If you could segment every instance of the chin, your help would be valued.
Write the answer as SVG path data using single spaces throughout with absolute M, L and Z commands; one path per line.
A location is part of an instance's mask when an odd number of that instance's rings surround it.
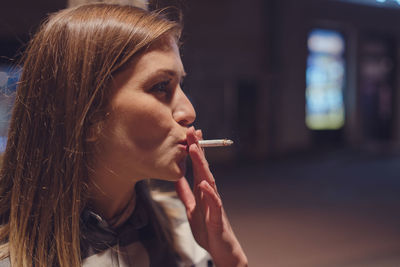
M 179 180 L 181 177 L 185 176 L 186 170 L 186 165 L 185 163 L 183 167 L 182 164 L 177 164 L 167 171 L 163 173 L 163 175 L 158 179 L 162 180 L 175 182 Z
M 165 164 L 164 166 L 157 168 L 157 173 L 153 173 L 152 177 L 159 180 L 170 181 L 174 182 L 177 181 L 186 174 L 186 158 L 177 161 L 173 161 L 168 164 Z
M 176 171 L 176 172 L 171 173 L 167 178 L 166 180 L 171 181 L 178 181 L 181 177 L 185 176 L 185 172 L 179 169 L 177 170 Z

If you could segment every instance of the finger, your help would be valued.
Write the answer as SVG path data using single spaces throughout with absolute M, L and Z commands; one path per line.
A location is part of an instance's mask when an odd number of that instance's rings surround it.
M 181 177 L 175 184 L 175 189 L 179 198 L 180 198 L 185 207 L 188 214 L 192 212 L 194 210 L 196 203 L 196 201 L 192 191 L 185 177 Z
M 194 180 L 194 189 L 201 181 L 205 180 L 213 187 L 217 194 L 218 194 L 216 185 L 215 180 L 209 168 L 209 165 L 206 159 L 204 154 L 204 150 L 202 149 L 198 143 L 198 139 L 196 133 L 202 137 L 202 131 L 200 130 L 195 131 L 193 126 L 188 129 L 187 133 L 187 137 L 189 148 L 189 154 L 192 159 L 193 172 Z
M 201 186 L 196 186 L 196 193 L 195 195 L 198 207 L 200 207 L 200 210 L 202 214 L 203 218 L 207 218 L 209 215 L 208 216 L 209 211 L 209 207 L 208 207 L 206 202 L 204 198 L 205 198 L 205 196 L 203 190 L 199 187 Z M 206 182 L 205 180 L 204 182 Z
M 209 165 L 203 154 L 201 150 L 197 145 L 193 144 L 189 147 L 189 154 L 192 160 L 193 171 L 194 181 L 195 187 L 199 184 L 204 180 L 205 180 L 216 190 L 215 180 L 209 168 Z
M 192 126 L 193 127 L 188 128 L 187 133 L 187 143 L 189 147 L 191 144 L 195 144 L 200 148 L 201 148 L 198 141 L 202 139 L 202 131 L 200 130 L 194 130 L 196 129 Z M 203 151 L 205 150 L 201 149 L 203 153 L 205 152 Z
M 203 140 L 203 134 L 201 129 L 199 129 L 195 131 L 196 136 L 198 140 Z M 202 151 L 205 156 L 205 149 L 203 148 L 201 148 Z
M 193 126 L 187 129 L 187 143 L 189 147 L 191 145 L 194 144 L 198 145 L 198 141 L 195 131 L 194 127 Z
M 200 187 L 202 192 L 203 192 L 203 200 L 208 207 L 209 211 L 208 221 L 210 222 L 213 227 L 222 227 L 222 220 L 223 216 L 222 201 L 213 189 L 208 183 L 204 181 L 198 186 Z
M 202 152 L 200 147 L 198 144 L 198 139 L 196 135 L 196 132 L 193 126 L 187 129 L 187 141 L 189 154 L 189 156 L 190 154 L 193 161 L 192 155 L 197 154 L 197 156 L 193 156 L 197 159 L 201 158 L 201 152 Z M 196 189 L 197 185 L 203 180 L 206 178 L 205 175 L 200 175 L 202 174 L 201 172 L 198 176 L 200 168 L 199 163 L 196 163 L 196 164 L 192 162 L 193 167 L 194 181 L 194 189 Z
M 203 134 L 201 129 L 199 129 L 195 131 L 196 135 L 198 139 L 199 140 L 203 140 Z

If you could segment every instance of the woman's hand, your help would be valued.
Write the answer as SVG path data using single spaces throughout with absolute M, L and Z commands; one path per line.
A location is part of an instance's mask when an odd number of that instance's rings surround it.
M 192 160 L 194 179 L 193 191 L 191 190 L 186 178 L 182 177 L 175 185 L 179 198 L 181 199 L 186 208 L 187 215 L 194 237 L 199 244 L 210 253 L 216 265 L 219 267 L 247 266 L 247 259 L 233 231 L 223 208 L 222 202 L 217 190 L 214 178 L 210 170 L 203 151 L 198 144 L 198 140 L 203 138 L 200 130 L 195 131 L 194 127 L 190 127 L 187 133 L 187 141 L 189 148 L 189 154 Z

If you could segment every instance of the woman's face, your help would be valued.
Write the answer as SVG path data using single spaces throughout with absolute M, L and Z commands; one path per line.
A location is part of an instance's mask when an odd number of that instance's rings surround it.
M 186 134 L 187 126 L 194 122 L 196 114 L 193 107 L 180 86 L 185 75 L 178 48 L 176 43 L 172 38 L 166 37 L 155 44 L 139 56 L 126 68 L 114 75 L 112 86 L 113 93 L 109 106 L 110 112 L 106 120 L 100 140 L 100 152 L 98 166 L 105 164 L 102 168 L 106 168 L 115 176 L 131 179 L 157 178 L 165 180 L 176 180 L 184 175 L 185 167 L 185 160 L 187 155 Z

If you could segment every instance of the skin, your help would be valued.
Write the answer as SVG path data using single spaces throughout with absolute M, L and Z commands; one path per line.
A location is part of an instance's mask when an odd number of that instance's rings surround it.
M 141 179 L 156 178 L 175 182 L 177 194 L 185 205 L 189 222 L 196 241 L 211 254 L 217 266 L 247 266 L 247 259 L 229 224 L 213 178 L 203 152 L 197 143 L 201 136 L 201 131 L 197 131 L 192 127 L 188 128 L 195 120 L 196 115 L 193 107 L 180 86 L 185 74 L 176 42 L 170 36 L 159 41 L 133 60 L 128 66 L 115 75 L 112 87 L 114 92 L 109 105 L 109 113 L 102 134 L 98 139 L 99 152 L 95 157 L 95 164 L 90 179 L 93 184 L 90 193 L 93 207 L 108 220 L 121 212 L 134 195 L 134 185 Z M 188 155 L 192 158 L 194 174 L 194 189 L 190 188 L 185 177 L 185 160 Z
M 195 131 L 194 127 L 190 127 L 187 132 L 187 140 L 189 147 L 189 152 L 193 166 L 193 174 L 194 180 L 193 191 L 189 186 L 185 177 L 180 178 L 178 182 L 174 184 L 179 197 L 185 205 L 187 215 L 194 237 L 199 244 L 210 253 L 217 267 L 227 266 L 248 266 L 247 258 L 231 227 L 228 219 L 223 207 L 221 199 L 216 186 L 215 180 L 211 172 L 203 150 L 199 147 L 198 140 L 202 140 L 202 135 L 201 131 Z

